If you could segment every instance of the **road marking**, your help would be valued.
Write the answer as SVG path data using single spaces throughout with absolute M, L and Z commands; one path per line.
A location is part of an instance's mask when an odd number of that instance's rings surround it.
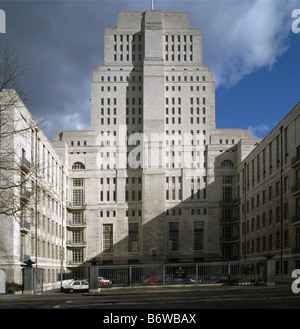
M 52 308 L 59 308 L 63 305 L 56 305 Z

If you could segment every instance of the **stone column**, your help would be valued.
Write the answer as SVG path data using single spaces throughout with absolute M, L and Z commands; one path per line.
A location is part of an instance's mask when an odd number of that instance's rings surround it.
M 274 255 L 270 254 L 266 254 L 268 255 L 265 255 L 266 259 L 265 264 L 265 281 L 266 285 L 275 285 L 275 264 Z
M 23 294 L 34 294 L 34 268 L 31 266 L 36 263 L 30 260 L 32 259 L 29 259 L 25 262 L 23 262 L 27 265 L 23 265 L 22 271 L 23 273 Z
M 153 263 L 158 262 L 163 262 L 165 259 L 165 170 L 164 168 L 165 164 L 162 158 L 164 151 L 164 137 L 165 129 L 164 102 L 165 102 L 164 85 L 163 36 L 163 32 L 162 15 L 161 11 L 146 11 L 144 23 L 144 44 L 145 50 L 143 82 L 143 130 L 144 134 L 143 149 L 144 160 L 143 163 L 143 191 L 142 195 L 143 201 L 142 211 L 143 215 L 142 221 L 143 225 L 143 247 L 144 261 Z
M 99 292 L 100 290 L 98 287 L 98 268 L 97 263 L 95 259 L 93 259 L 90 261 L 91 265 L 89 269 L 89 292 L 96 293 L 94 292 Z

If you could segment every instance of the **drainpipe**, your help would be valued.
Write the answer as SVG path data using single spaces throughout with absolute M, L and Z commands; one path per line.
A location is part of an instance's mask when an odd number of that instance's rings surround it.
M 247 246 L 246 242 L 247 230 L 247 201 L 246 190 L 247 190 L 246 186 L 247 182 L 246 175 L 247 171 L 246 170 L 246 161 L 244 164 L 244 199 L 244 210 L 245 214 L 244 231 L 244 260 L 246 263 L 247 255 Z
M 280 150 L 280 274 L 283 274 L 283 270 L 282 272 L 283 266 L 283 192 L 283 185 L 282 187 L 283 181 L 283 147 L 282 138 L 283 126 L 280 126 L 280 145 L 281 143 Z
M 63 279 L 63 269 L 64 251 L 64 243 L 63 245 L 64 239 L 64 202 L 63 204 L 64 198 L 64 186 L 63 182 L 64 176 L 64 167 L 62 164 L 61 171 L 61 204 L 62 202 L 61 210 L 61 214 L 62 218 L 61 223 L 61 272 L 60 276 L 61 284 L 61 293 L 63 290 L 63 283 L 62 285 Z
M 38 177 L 38 130 L 36 127 L 35 132 L 35 264 L 37 268 L 38 266 L 38 231 L 37 233 L 38 227 L 38 210 L 37 212 L 38 204 L 38 181 L 37 183 Z

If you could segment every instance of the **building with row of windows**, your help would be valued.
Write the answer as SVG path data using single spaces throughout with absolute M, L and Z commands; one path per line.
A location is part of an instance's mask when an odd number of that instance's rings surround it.
M 0 267 L 6 271 L 7 281 L 20 283 L 22 278 L 21 265 L 30 258 L 36 265 L 45 269 L 44 276 L 44 283 L 59 281 L 62 266 L 66 266 L 66 245 L 65 241 L 67 212 L 66 208 L 68 177 L 67 169 L 53 148 L 51 144 L 14 90 L 3 90 L 0 95 L 0 112 L 1 122 L 0 137 L 1 141 L 0 156 L 0 190 L 1 194 L 0 211 Z
M 99 264 L 120 264 L 182 262 L 196 262 L 247 259 L 264 259 L 264 255 L 270 252 L 274 254 L 278 273 L 287 273 L 299 264 L 300 228 L 300 197 L 299 192 L 300 162 L 299 103 L 264 140 L 251 138 L 249 130 L 235 129 L 217 129 L 215 123 L 215 90 L 212 72 L 202 64 L 201 30 L 190 28 L 188 14 L 151 10 L 144 12 L 119 12 L 116 27 L 105 29 L 104 64 L 94 72 L 91 87 L 91 129 L 84 131 L 59 131 L 50 143 L 38 129 L 44 148 L 40 145 L 38 158 L 45 166 L 40 169 L 42 177 L 28 179 L 34 185 L 41 179 L 43 188 L 33 189 L 27 202 L 39 201 L 32 211 L 25 210 L 36 224 L 32 244 L 38 249 L 30 248 L 29 232 L 21 232 L 8 238 L 6 244 L 16 240 L 14 267 L 20 266 L 20 254 L 29 255 L 49 271 L 48 279 L 52 280 L 60 268 L 76 277 L 87 276 L 90 259 L 95 258 Z M 34 164 L 35 149 L 36 138 L 33 132 L 24 149 Z M 14 150 L 22 150 L 15 145 Z

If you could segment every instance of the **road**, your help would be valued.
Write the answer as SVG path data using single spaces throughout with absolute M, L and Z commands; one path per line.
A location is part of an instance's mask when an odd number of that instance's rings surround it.
M 85 327 L 89 325 L 100 327 L 107 326 L 115 327 L 119 325 L 130 327 L 138 325 L 142 327 L 158 327 L 173 326 L 179 323 L 199 328 L 204 323 L 212 323 L 216 326 L 228 323 L 238 323 L 242 321 L 248 325 L 255 325 L 259 322 L 267 320 L 268 325 L 277 324 L 279 314 L 278 310 L 287 309 L 300 309 L 300 294 L 294 294 L 291 290 L 291 284 L 281 284 L 273 287 L 261 286 L 221 286 L 199 287 L 172 287 L 172 289 L 164 287 L 152 289 L 117 289 L 109 288 L 95 294 L 85 293 L 75 293 L 45 292 L 39 295 L 0 295 L 0 313 L 1 319 L 11 319 L 15 325 L 34 324 L 38 323 L 43 325 Z M 252 311 L 263 309 L 277 310 L 273 314 L 268 312 L 260 313 L 259 317 Z M 245 317 L 239 315 L 242 309 L 250 309 L 251 313 L 247 313 Z M 226 310 L 225 313 L 214 312 L 221 309 Z M 233 309 L 235 313 L 227 313 Z
M 171 309 L 236 309 L 300 309 L 300 294 L 294 294 L 291 290 L 291 286 L 287 284 L 282 284 L 274 287 L 260 286 L 244 286 L 240 287 L 226 286 L 199 287 L 194 289 L 191 287 L 185 289 L 181 287 L 169 289 L 163 287 L 159 289 L 151 290 L 144 289 L 120 290 L 107 289 L 95 294 L 83 293 L 73 293 L 45 292 L 39 295 L 0 295 L 0 309 L 102 309 L 106 310 L 121 309 L 133 310 L 140 309 L 152 310 Z

